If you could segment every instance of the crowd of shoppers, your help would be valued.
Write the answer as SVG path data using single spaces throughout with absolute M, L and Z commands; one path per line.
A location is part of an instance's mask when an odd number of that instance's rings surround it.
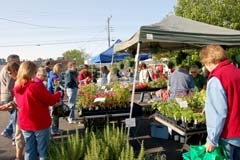
M 88 65 L 84 65 L 79 74 L 76 68 L 76 64 L 73 60 L 68 62 L 66 71 L 64 71 L 64 66 L 60 63 L 55 64 L 52 69 L 49 67 L 40 67 L 30 61 L 26 61 L 20 64 L 20 59 L 18 55 L 10 55 L 7 59 L 7 65 L 3 67 L 0 73 L 1 91 L 1 102 L 0 111 L 9 111 L 10 115 L 10 122 L 1 133 L 1 135 L 12 139 L 12 144 L 16 146 L 16 160 L 20 160 L 23 156 L 23 151 L 25 159 L 36 159 L 45 160 L 46 158 L 50 135 L 60 135 L 63 133 L 59 129 L 59 117 L 51 113 L 58 103 L 63 101 L 64 95 L 66 94 L 69 107 L 71 111 L 67 119 L 70 124 L 76 123 L 75 112 L 76 103 L 78 90 L 83 86 L 92 82 L 92 73 L 88 71 Z M 240 159 L 240 128 L 239 126 L 240 120 L 239 116 L 240 112 L 240 99 L 238 95 L 240 92 L 240 70 L 228 60 L 226 52 L 220 45 L 211 44 L 204 47 L 200 52 L 200 58 L 201 62 L 209 72 L 207 76 L 201 75 L 199 66 L 195 65 L 189 68 L 183 65 L 176 66 L 173 72 L 167 75 L 168 81 L 168 88 L 165 93 L 169 94 L 168 100 L 178 97 L 186 96 L 190 93 L 206 89 L 206 95 L 205 110 L 207 131 L 206 148 L 206 152 L 212 152 L 216 146 L 223 145 L 227 154 L 230 159 Z M 140 63 L 139 82 L 145 83 L 157 79 L 158 75 L 157 70 L 148 70 L 146 63 Z M 101 77 L 105 78 L 107 84 L 113 83 L 118 79 L 117 74 L 117 70 L 113 68 L 109 69 L 105 66 L 101 68 Z M 65 72 L 64 76 L 65 86 L 61 86 L 61 72 Z M 140 96 L 139 102 L 143 102 L 144 96 L 144 91 Z M 152 95 L 148 92 L 148 101 L 152 100 Z M 162 73 L 160 77 L 165 76 Z

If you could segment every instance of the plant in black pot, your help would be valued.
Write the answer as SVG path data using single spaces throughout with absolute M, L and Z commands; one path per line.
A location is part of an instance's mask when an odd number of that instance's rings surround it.
M 198 129 L 199 128 L 205 128 L 206 126 L 206 122 L 205 124 L 206 119 L 205 118 L 205 114 L 201 113 L 193 113 L 194 124 L 194 128 Z

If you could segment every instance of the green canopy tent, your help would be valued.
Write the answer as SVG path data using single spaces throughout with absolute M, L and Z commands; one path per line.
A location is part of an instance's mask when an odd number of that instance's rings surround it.
M 240 46 L 240 31 L 225 28 L 204 23 L 185 18 L 173 15 L 171 15 L 162 20 L 161 22 L 146 26 L 141 26 L 140 28 L 129 40 L 121 42 L 114 46 L 114 52 L 120 52 L 118 51 L 128 50 L 128 52 L 132 52 L 136 51 L 138 43 L 141 43 L 140 48 L 139 48 L 141 52 L 147 52 L 152 49 L 167 50 L 179 49 L 184 48 L 198 48 L 204 45 L 212 43 L 216 43 L 221 45 L 230 46 L 228 47 Z
M 135 57 L 135 62 L 134 82 L 131 100 L 130 118 L 131 118 L 133 106 L 135 91 L 135 86 L 136 78 L 138 63 L 138 57 L 140 52 L 151 52 L 154 50 L 170 50 L 192 48 L 199 48 L 205 45 L 213 43 L 219 44 L 228 47 L 235 47 L 240 46 L 240 31 L 225 28 L 204 23 L 181 17 L 173 15 L 171 15 L 162 20 L 161 22 L 146 26 L 141 26 L 140 28 L 129 40 L 119 43 L 114 46 L 114 53 L 119 52 L 124 50 L 130 53 L 136 54 Z

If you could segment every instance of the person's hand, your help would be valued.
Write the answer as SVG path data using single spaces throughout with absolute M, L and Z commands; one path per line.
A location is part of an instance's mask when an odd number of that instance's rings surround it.
M 13 109 L 13 106 L 8 104 L 5 104 L 0 106 L 0 111 L 8 111 Z
M 207 142 L 205 145 L 206 149 L 206 152 L 212 152 L 215 148 L 216 147 L 212 144 Z

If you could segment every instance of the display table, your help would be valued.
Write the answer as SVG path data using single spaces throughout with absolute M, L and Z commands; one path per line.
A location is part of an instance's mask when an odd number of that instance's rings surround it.
M 177 123 L 173 123 L 172 121 L 158 113 L 155 113 L 149 117 L 155 120 L 155 121 L 164 125 L 171 129 L 180 135 L 184 137 L 184 142 L 183 149 L 188 150 L 189 150 L 189 145 L 187 143 L 188 139 L 193 135 L 201 135 L 206 133 L 206 127 L 194 128 L 185 128 L 181 126 L 177 125 Z M 202 139 L 198 139 L 199 143 L 200 145 L 202 140 Z
M 85 126 L 88 127 L 95 125 L 97 121 L 102 124 L 104 125 L 105 124 L 108 122 L 112 122 L 114 121 L 118 123 L 119 125 L 121 122 L 121 121 L 129 117 L 130 115 L 130 105 L 125 108 L 119 108 L 121 107 L 116 108 L 100 110 L 94 110 L 82 109 L 80 116 L 79 114 L 80 120 L 82 120 Z M 136 117 L 144 115 L 143 114 L 142 106 L 141 106 L 137 104 L 135 102 L 133 106 L 132 117 Z
M 166 87 L 162 87 L 160 88 L 151 88 L 139 89 L 135 89 L 135 93 L 142 92 L 153 92 L 157 91 L 161 89 L 168 89 Z

